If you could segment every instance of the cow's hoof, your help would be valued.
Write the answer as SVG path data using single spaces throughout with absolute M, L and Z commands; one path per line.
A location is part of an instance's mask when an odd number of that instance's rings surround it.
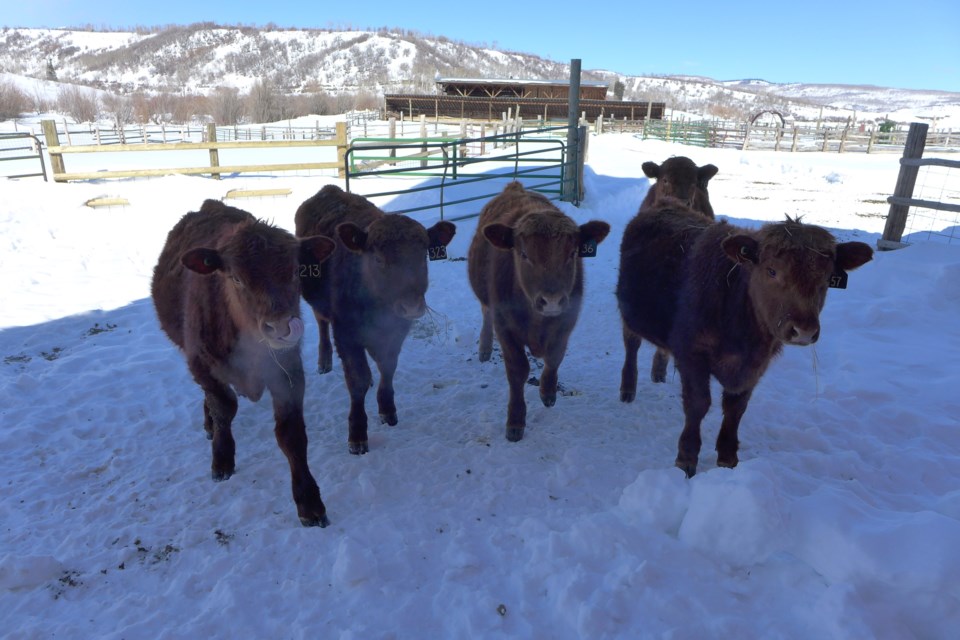
M 349 453 L 353 455 L 360 455 L 365 454 L 369 452 L 368 444 L 367 440 L 362 442 L 349 442 L 348 445 L 349 449 Z
M 666 377 L 665 373 L 653 372 L 651 375 L 652 382 L 657 383 L 666 383 Z
M 224 481 L 228 479 L 234 474 L 234 470 L 221 470 L 213 469 L 211 473 L 212 480 L 216 482 L 220 482 Z
M 724 457 L 722 458 L 718 456 L 717 465 L 718 467 L 729 468 L 735 468 L 738 464 L 738 459 L 735 454 L 732 458 L 728 457 Z
M 330 365 L 318 365 L 317 370 L 318 374 L 323 375 L 331 372 L 332 370 L 332 364 Z
M 556 394 L 552 394 L 547 396 L 541 395 L 542 404 L 546 407 L 553 407 L 556 403 Z
M 506 432 L 506 439 L 511 442 L 517 442 L 522 440 L 524 433 L 525 427 L 507 427 Z
M 301 524 L 305 527 L 316 527 L 325 528 L 330 524 L 327 516 L 325 513 L 312 517 L 300 517 Z
M 635 399 L 636 394 L 635 391 L 631 391 L 621 390 L 620 393 L 620 401 L 626 403 L 632 403 Z
M 678 458 L 675 463 L 676 466 L 681 469 L 685 472 L 687 478 L 692 478 L 696 474 L 697 462 L 686 462 Z
M 386 414 L 380 413 L 380 420 L 381 424 L 386 424 L 390 426 L 396 426 L 398 423 L 398 418 L 396 413 L 392 413 Z
M 486 362 L 490 360 L 492 355 L 492 348 L 491 350 L 479 351 L 478 357 L 480 362 Z

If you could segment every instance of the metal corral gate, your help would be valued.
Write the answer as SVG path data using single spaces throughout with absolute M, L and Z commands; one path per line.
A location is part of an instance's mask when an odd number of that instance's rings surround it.
M 39 172 L 34 171 L 25 173 L 3 174 L 8 178 L 42 177 L 47 181 L 41 143 L 37 137 L 28 133 L 2 133 L 0 137 L 0 162 L 15 162 L 10 169 L 15 172 L 30 168 L 30 161 L 39 161 Z
M 427 138 L 357 138 L 352 141 L 345 154 L 345 179 L 347 192 L 355 189 L 351 182 L 363 177 L 404 177 L 433 178 L 401 190 L 361 194 L 370 199 L 385 196 L 409 196 L 410 204 L 400 202 L 392 213 L 409 213 L 439 208 L 440 218 L 455 221 L 479 215 L 480 206 L 469 212 L 454 212 L 454 217 L 444 216 L 444 209 L 489 199 L 501 192 L 507 181 L 521 180 L 526 188 L 542 193 L 551 199 L 563 198 L 578 204 L 582 196 L 581 176 L 577 168 L 583 163 L 568 164 L 566 135 L 569 128 L 563 126 L 518 131 L 505 134 L 468 138 L 439 137 Z M 440 196 L 425 204 L 415 202 L 416 194 L 438 190 Z M 448 199 L 448 189 L 457 188 L 457 198 Z M 580 127 L 581 140 L 586 137 L 586 127 Z

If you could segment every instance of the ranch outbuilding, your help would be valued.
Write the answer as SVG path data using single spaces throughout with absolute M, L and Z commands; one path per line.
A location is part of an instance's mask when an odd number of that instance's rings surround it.
M 436 78 L 437 90 L 435 94 L 385 94 L 385 107 L 387 112 L 408 117 L 429 116 L 489 120 L 498 120 L 507 112 L 526 118 L 541 117 L 545 120 L 566 120 L 568 116 L 568 99 L 571 84 L 566 80 L 530 80 L 467 78 Z M 602 82 L 580 82 L 580 110 L 588 121 L 594 121 L 599 117 L 634 120 L 663 119 L 666 103 L 660 102 L 606 100 L 608 85 Z

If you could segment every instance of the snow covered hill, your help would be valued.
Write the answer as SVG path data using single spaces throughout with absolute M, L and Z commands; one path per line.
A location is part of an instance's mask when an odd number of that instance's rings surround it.
M 127 32 L 7 28 L 0 30 L 0 71 L 27 77 L 81 84 L 125 95 L 138 91 L 208 94 L 225 85 L 245 92 L 265 77 L 287 94 L 337 93 L 433 92 L 437 76 L 511 77 L 537 79 L 567 79 L 570 65 L 526 53 L 508 52 L 401 29 L 383 29 L 375 31 L 288 30 L 200 23 Z M 923 118 L 943 127 L 960 126 L 960 93 L 846 85 L 776 84 L 756 79 L 724 80 L 687 76 L 627 76 L 612 70 L 585 70 L 583 81 L 608 81 L 612 100 L 616 83 L 623 83 L 623 99 L 664 101 L 672 111 L 713 118 L 743 120 L 761 110 L 776 110 L 789 118 L 839 120 L 878 121 L 888 118 L 902 123 Z

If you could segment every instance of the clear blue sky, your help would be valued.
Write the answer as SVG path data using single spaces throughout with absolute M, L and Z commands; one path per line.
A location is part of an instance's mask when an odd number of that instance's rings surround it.
M 581 58 L 583 69 L 606 69 L 628 75 L 659 74 L 703 75 L 719 80 L 758 78 L 774 82 L 869 84 L 898 88 L 960 90 L 960 0 L 877 1 L 868 3 L 848 0 L 783 2 L 779 0 L 734 2 L 691 0 L 676 2 L 534 2 L 489 0 L 480 2 L 413 2 L 370 0 L 293 2 L 198 0 L 4 0 L 0 23 L 10 27 L 60 27 L 83 26 L 119 28 L 209 22 L 262 26 L 272 22 L 280 27 L 355 28 L 395 27 L 510 51 L 536 54 L 560 62 Z

